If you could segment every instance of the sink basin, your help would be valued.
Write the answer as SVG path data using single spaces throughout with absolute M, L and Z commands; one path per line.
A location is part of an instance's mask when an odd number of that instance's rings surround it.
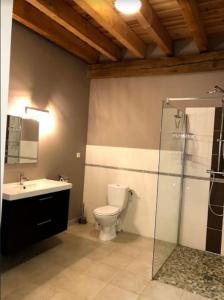
M 22 186 L 19 182 L 4 184 L 3 187 L 3 199 L 8 200 L 16 200 L 44 194 L 60 191 L 73 188 L 71 183 L 70 183 L 52 180 L 47 179 L 42 179 L 34 180 L 30 181 L 26 181 Z

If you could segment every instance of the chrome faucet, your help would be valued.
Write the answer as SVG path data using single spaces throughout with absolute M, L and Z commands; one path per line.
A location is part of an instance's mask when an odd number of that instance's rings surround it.
M 19 183 L 20 185 L 24 185 L 25 180 L 26 181 L 29 181 L 29 178 L 24 176 L 24 173 L 21 172 L 20 175 L 20 179 Z

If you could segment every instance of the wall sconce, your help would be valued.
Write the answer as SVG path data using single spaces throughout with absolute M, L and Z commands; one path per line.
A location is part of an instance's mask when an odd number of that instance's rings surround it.
M 29 117 L 33 119 L 37 119 L 37 121 L 39 121 L 38 119 L 44 114 L 49 114 L 49 110 L 40 109 L 32 107 L 26 106 L 25 108 L 25 112 Z
M 26 106 L 25 109 L 26 118 L 33 119 L 39 122 L 40 130 L 40 135 L 43 136 L 53 131 L 55 127 L 55 120 L 49 110 L 42 109 Z

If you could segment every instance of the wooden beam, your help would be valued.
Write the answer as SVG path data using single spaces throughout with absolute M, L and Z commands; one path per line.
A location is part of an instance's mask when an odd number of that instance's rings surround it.
M 98 59 L 98 52 L 79 39 L 59 25 L 47 17 L 45 15 L 29 4 L 24 1 L 26 0 L 15 0 L 14 3 L 13 14 L 13 18 L 24 25 L 48 39 L 58 45 L 65 49 L 71 53 L 79 57 L 88 63 L 96 63 Z
M 184 18 L 188 25 L 192 35 L 197 45 L 198 49 L 202 52 L 207 50 L 208 49 L 208 45 L 207 36 L 202 22 L 197 4 L 195 0 L 177 0 L 181 8 Z
M 71 6 L 63 0 L 25 0 L 29 3 L 35 7 L 54 21 L 59 24 L 86 43 L 104 55 L 108 58 L 113 61 L 118 61 L 121 57 L 121 49 L 117 46 L 109 39 L 103 34 L 95 27 L 77 13 L 75 11 Z
M 224 51 L 219 51 L 217 52 L 212 52 L 193 55 L 184 56 L 180 57 L 163 57 L 155 59 L 136 60 L 113 63 L 96 64 L 96 65 L 89 66 L 89 78 L 100 78 L 133 77 L 153 75 L 162 75 L 169 74 L 186 73 L 199 72 L 219 70 L 224 70 Z
M 77 4 L 97 22 L 103 27 L 131 52 L 131 53 L 140 58 L 144 58 L 146 53 L 146 47 L 142 40 L 134 33 L 117 12 L 111 3 L 107 0 L 72 0 Z
M 142 1 L 142 5 L 141 9 L 136 15 L 138 21 L 142 27 L 143 28 L 147 31 L 151 39 L 168 55 L 172 55 L 173 53 L 173 48 L 172 41 L 166 29 L 162 24 L 159 19 L 157 15 L 150 4 L 149 4 L 148 0 L 140 0 Z

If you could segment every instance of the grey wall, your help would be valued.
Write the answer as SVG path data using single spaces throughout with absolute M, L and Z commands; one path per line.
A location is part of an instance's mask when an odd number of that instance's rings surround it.
M 23 98 L 28 98 L 32 101 L 31 105 L 44 109 L 50 105 L 54 113 L 55 122 L 56 128 L 46 136 L 41 137 L 39 147 L 39 160 L 37 164 L 27 165 L 6 165 L 5 170 L 4 183 L 11 182 L 18 180 L 19 172 L 24 172 L 30 179 L 45 178 L 57 178 L 58 174 L 64 174 L 68 176 L 73 184 L 73 188 L 71 193 L 70 214 L 70 218 L 76 217 L 80 213 L 80 209 L 82 201 L 84 173 L 85 151 L 87 128 L 88 111 L 89 93 L 89 81 L 86 75 L 87 67 L 83 62 L 51 43 L 19 24 L 14 22 L 12 34 L 12 47 L 9 98 L 9 111 L 13 111 L 14 107 L 20 103 L 22 104 Z M 81 151 L 81 158 L 77 159 L 75 153 Z
M 206 91 L 216 85 L 224 86 L 224 71 L 219 71 L 215 72 L 211 72 L 157 76 L 142 77 L 134 78 L 96 79 L 91 81 L 88 132 L 88 145 L 95 145 L 140 148 L 158 149 L 160 137 L 160 125 L 162 101 L 168 97 L 194 97 L 206 95 Z

